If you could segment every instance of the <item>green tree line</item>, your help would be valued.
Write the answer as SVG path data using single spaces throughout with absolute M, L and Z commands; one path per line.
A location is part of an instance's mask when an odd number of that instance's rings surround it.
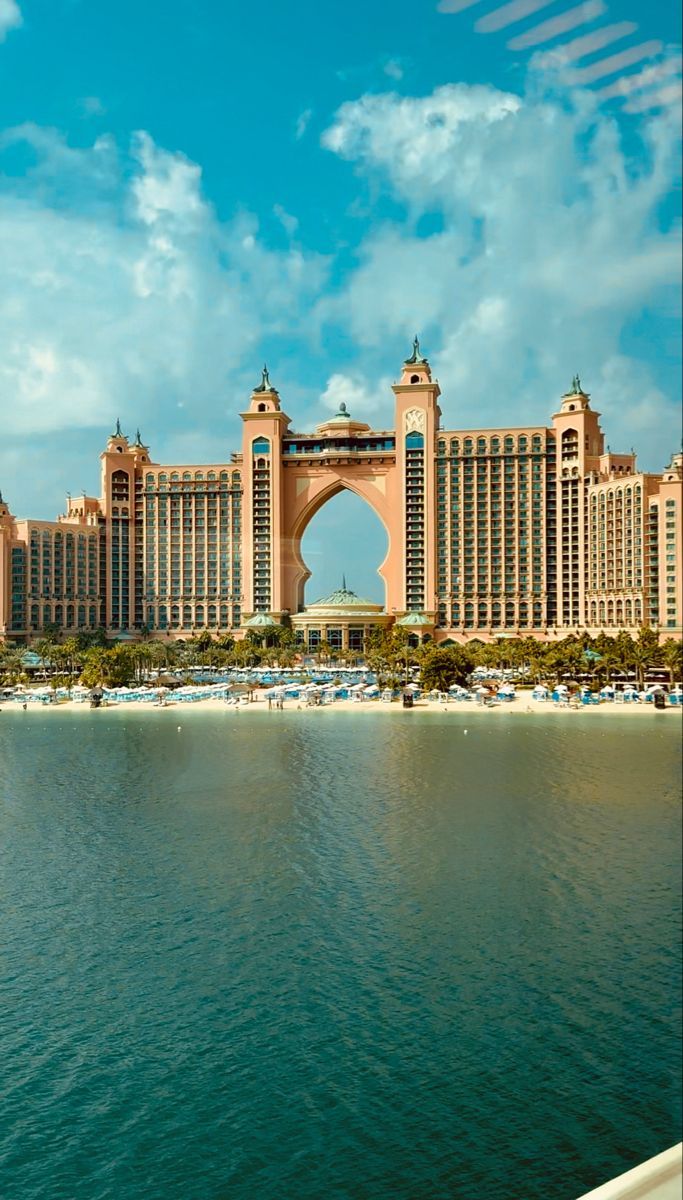
M 530 682 L 547 682 L 587 675 L 599 687 L 618 674 L 632 672 L 641 688 L 648 667 L 666 667 L 672 684 L 683 676 L 683 648 L 681 642 L 672 638 L 660 645 L 655 631 L 643 628 L 636 639 L 627 634 L 568 637 L 555 643 L 541 643 L 528 636 L 485 644 L 474 639 L 463 645 L 438 646 L 431 642 L 414 647 L 406 630 L 396 626 L 388 630 L 374 629 L 366 640 L 364 655 L 335 650 L 322 641 L 314 654 L 318 665 L 355 665 L 364 660 L 383 685 L 397 685 L 416 666 L 424 689 L 446 690 L 454 683 L 464 684 L 476 667 L 513 670 Z M 53 686 L 65 686 L 79 678 L 87 686 L 121 686 L 142 681 L 151 671 L 171 672 L 192 666 L 244 668 L 269 665 L 296 666 L 301 653 L 291 628 L 278 626 L 236 642 L 230 635 L 214 638 L 207 632 L 184 641 L 168 642 L 149 639 L 127 644 L 108 643 L 102 634 L 78 634 L 58 641 L 54 636 L 37 640 L 30 648 L 41 657 L 45 672 Z M 0 681 L 10 684 L 27 680 L 23 662 L 24 649 L 9 642 L 0 645 Z

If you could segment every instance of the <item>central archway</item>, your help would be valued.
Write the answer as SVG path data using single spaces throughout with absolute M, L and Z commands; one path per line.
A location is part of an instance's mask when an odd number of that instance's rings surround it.
M 301 551 L 301 540 L 309 523 L 326 502 L 346 490 L 365 501 L 381 521 L 387 535 L 387 553 L 377 571 L 384 585 L 384 601 L 389 610 L 401 603 L 395 599 L 401 589 L 400 530 L 395 529 L 397 506 L 394 502 L 394 479 L 387 470 L 360 470 L 352 464 L 339 464 L 333 468 L 322 464 L 313 468 L 309 465 L 287 470 L 283 482 L 282 570 L 284 605 L 291 612 L 299 612 L 304 604 L 304 588 L 310 574 Z
M 307 573 L 304 588 L 304 602 L 307 607 L 340 588 L 344 581 L 352 592 L 386 608 L 386 582 L 378 572 L 378 567 L 386 560 L 388 540 L 386 528 L 367 503 L 348 489 L 342 489 L 339 493 L 327 499 L 307 524 L 300 541 L 300 554 Z

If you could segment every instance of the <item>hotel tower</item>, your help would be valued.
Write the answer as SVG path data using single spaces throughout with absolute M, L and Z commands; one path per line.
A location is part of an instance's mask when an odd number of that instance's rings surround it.
M 635 455 L 606 451 L 598 414 L 576 376 L 547 425 L 461 430 L 443 429 L 439 386 L 416 340 L 396 384 L 394 429 L 376 430 L 341 409 L 311 432 L 295 433 L 265 369 L 243 412 L 243 448 L 224 463 L 160 465 L 139 436 L 130 442 L 117 423 L 101 454 L 101 496 L 71 498 L 57 521 L 17 520 L 0 495 L 0 635 L 24 643 L 56 628 L 67 633 L 104 628 L 109 636 L 186 638 L 205 630 L 239 636 L 251 629 L 290 621 L 300 641 L 312 646 L 323 637 L 333 644 L 359 646 L 369 626 L 399 622 L 415 637 L 454 642 L 520 635 L 552 640 L 576 633 L 656 628 L 663 637 L 680 636 L 683 622 L 682 519 L 683 456 L 678 453 L 659 475 L 638 470 Z M 303 601 L 308 572 L 300 544 L 308 523 L 327 500 L 345 488 L 369 503 L 386 529 L 389 549 L 379 571 L 385 587 L 385 607 L 365 604 L 345 590 L 327 610 L 323 630 Z

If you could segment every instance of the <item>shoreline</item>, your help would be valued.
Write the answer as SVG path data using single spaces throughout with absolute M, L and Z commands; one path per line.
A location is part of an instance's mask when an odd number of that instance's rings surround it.
M 266 699 L 231 705 L 222 700 L 209 699 L 187 703 L 170 700 L 162 706 L 149 703 L 123 701 L 93 709 L 88 702 L 64 701 L 48 704 L 29 702 L 25 711 L 21 704 L 13 701 L 0 704 L 0 716 L 7 712 L 23 715 L 34 712 L 65 713 L 110 714 L 118 711 L 128 713 L 153 713 L 166 712 L 177 717 L 189 710 L 230 715 L 255 714 L 272 714 L 275 718 L 283 712 L 336 712 L 365 714 L 376 713 L 385 715 L 400 714 L 408 718 L 413 714 L 432 714 L 472 716 L 529 716 L 549 714 L 572 715 L 583 714 L 585 719 L 600 718 L 615 716 L 641 719 L 648 716 L 661 717 L 668 713 L 680 716 L 683 712 L 683 706 L 668 705 L 664 710 L 655 709 L 653 703 L 603 703 L 599 705 L 560 706 L 553 702 L 532 700 L 523 696 L 514 701 L 486 706 L 473 702 L 449 702 L 418 700 L 412 708 L 404 709 L 399 701 L 389 703 L 373 700 L 362 702 L 339 700 L 328 704 L 308 706 L 295 699 L 285 700 L 282 709 L 269 708 Z

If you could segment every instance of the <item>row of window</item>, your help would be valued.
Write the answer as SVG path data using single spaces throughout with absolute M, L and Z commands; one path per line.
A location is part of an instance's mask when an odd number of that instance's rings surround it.
M 145 482 L 147 487 L 154 487 L 157 483 L 201 481 L 230 483 L 235 486 L 241 483 L 241 475 L 239 471 L 221 471 L 217 473 L 213 471 L 204 472 L 200 471 L 191 472 L 187 471 L 179 472 L 175 471 L 170 473 L 161 472 L 156 475 L 150 472 L 145 475 Z
M 477 454 L 526 453 L 530 450 L 536 454 L 540 453 L 546 448 L 547 442 L 543 435 L 535 434 L 530 438 L 526 435 L 519 435 L 515 438 L 511 435 L 486 437 L 482 436 L 476 438 L 468 437 L 462 439 L 455 437 L 449 440 L 439 439 L 437 443 L 437 454 L 442 456 L 448 452 L 452 455 L 469 455 L 475 452 L 475 444 Z

